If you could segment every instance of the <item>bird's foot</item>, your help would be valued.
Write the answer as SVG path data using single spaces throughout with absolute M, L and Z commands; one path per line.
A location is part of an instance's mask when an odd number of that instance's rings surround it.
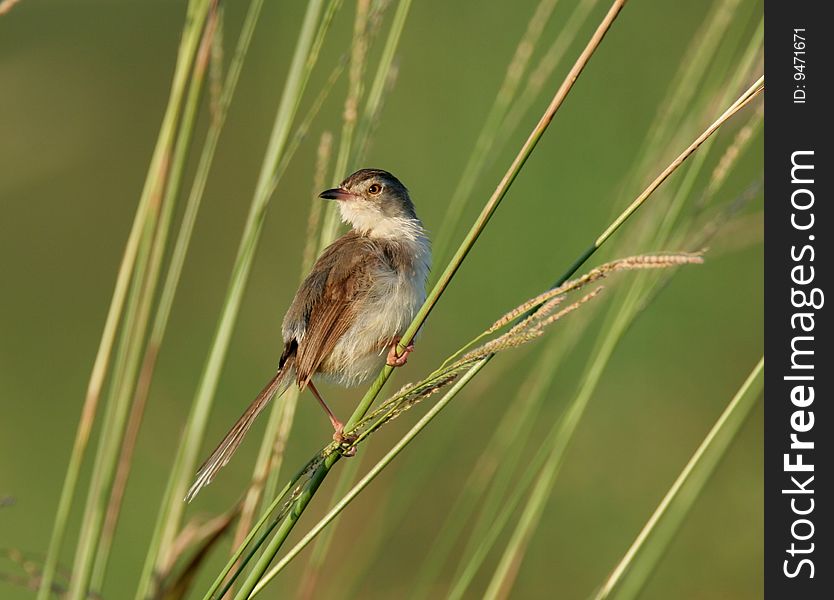
M 397 338 L 389 348 L 386 363 L 388 366 L 397 367 L 403 366 L 407 363 L 408 355 L 414 350 L 414 346 L 413 342 L 408 344 L 403 351 L 401 355 L 397 353 L 398 345 L 401 339 Z
M 340 426 L 336 428 L 332 438 L 339 446 L 339 450 L 342 455 L 346 457 L 354 457 L 357 451 L 356 447 L 352 445 L 357 439 L 357 435 L 345 434 L 343 430 L 343 426 L 340 422 Z

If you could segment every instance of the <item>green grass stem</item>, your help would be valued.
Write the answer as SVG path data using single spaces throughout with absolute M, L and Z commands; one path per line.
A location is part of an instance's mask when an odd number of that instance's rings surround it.
M 615 568 L 595 596 L 595 600 L 610 598 L 625 600 L 637 597 L 706 484 L 747 418 L 750 412 L 760 398 L 763 384 L 764 360 L 763 356 L 753 369 L 712 428 L 696 450 L 622 559 Z
M 217 25 L 217 12 L 211 12 L 196 59 L 171 160 L 170 171 L 161 205 L 162 209 L 150 252 L 148 272 L 138 309 L 137 323 L 128 338 L 130 345 L 124 365 L 116 365 L 114 383 L 116 394 L 115 400 L 119 411 L 119 418 L 106 426 L 108 447 L 103 455 L 102 463 L 94 466 L 94 472 L 102 477 L 102 485 L 95 509 L 96 521 L 89 529 L 101 531 L 96 546 L 90 588 L 99 591 L 104 581 L 130 464 L 122 462 L 122 457 L 131 455 L 132 448 L 125 448 L 128 418 L 132 413 L 143 354 L 147 354 L 148 349 L 143 350 L 143 345 L 166 247 L 172 219 L 192 139 L 205 81 L 211 48 Z M 104 495 L 110 496 L 105 509 Z
M 573 44 L 579 31 L 599 0 L 580 0 L 576 5 L 553 41 L 528 77 L 526 86 L 509 108 L 501 123 L 500 128 L 496 135 L 496 144 L 502 144 L 514 133 L 555 70 L 560 64 L 569 47 Z
M 481 368 L 477 367 L 470 370 L 454 384 L 452 388 L 437 402 L 428 411 L 368 472 L 365 476 L 345 494 L 341 498 L 315 526 L 311 528 L 299 542 L 289 551 L 282 558 L 269 572 L 265 574 L 252 590 L 251 597 L 256 595 L 319 534 L 324 530 L 371 481 L 389 465 L 392 461 L 428 424 L 458 393 Z
M 39 600 L 44 600 L 49 597 L 80 470 L 106 375 L 113 346 L 133 274 L 138 272 L 136 267 L 142 238 L 147 239 L 146 232 L 152 224 L 154 204 L 158 203 L 168 171 L 168 162 L 189 77 L 210 3 L 193 1 L 189 5 L 187 19 L 179 49 L 176 67 L 167 106 L 131 231 L 119 271 L 113 296 L 95 361 L 61 494 L 38 593 Z
M 268 193 L 273 172 L 281 156 L 311 68 L 305 68 L 324 0 L 312 0 L 308 5 L 262 166 L 238 251 L 220 318 L 175 461 L 166 488 L 136 594 L 137 600 L 144 600 L 151 592 L 157 566 L 164 562 L 180 524 L 184 509 L 183 496 L 195 469 L 211 406 L 255 253 L 270 197 Z
M 386 85 L 389 80 L 394 59 L 411 5 L 411 0 L 400 0 L 395 11 L 375 74 L 371 84 L 356 134 L 355 150 L 354 154 L 359 161 L 363 158 L 369 142 L 373 125 L 378 118 L 386 89 Z
M 404 335 L 400 343 L 400 352 L 411 341 L 444 291 L 491 218 L 498 206 L 560 107 L 625 3 L 625 0 L 616 0 L 612 5 L 555 95 L 543 115 L 518 153 L 448 265 Z M 281 525 L 247 578 L 236 598 L 246 598 L 268 567 L 327 474 L 340 457 L 337 452 L 328 456 L 318 468 L 300 496 L 295 502 L 292 510 Z M 392 371 L 391 366 L 385 366 L 344 427 L 349 430 L 364 417 Z
M 521 37 L 490 109 L 484 121 L 473 148 L 450 199 L 443 219 L 433 242 L 433 253 L 436 260 L 443 260 L 467 201 L 479 180 L 484 166 L 493 147 L 499 127 L 516 97 L 534 50 L 559 0 L 540 0 Z M 571 32 L 575 36 L 575 30 Z
M 369 30 L 370 0 L 357 0 L 351 48 L 348 88 L 344 107 L 342 128 L 335 160 L 333 180 L 335 186 L 348 174 L 351 158 L 351 153 L 363 89 L 362 80 L 365 68 L 369 42 Z M 339 225 L 338 210 L 334 204 L 326 208 L 319 240 L 319 255 L 336 237 Z
M 637 311 L 644 292 L 645 279 L 638 276 L 637 280 L 625 294 L 625 300 L 617 303 L 616 313 L 603 329 L 604 333 L 584 376 L 578 392 L 554 431 L 542 445 L 552 449 L 547 461 L 541 471 L 496 569 L 493 573 L 488 589 L 491 594 L 505 594 L 513 582 L 531 534 L 542 513 L 543 508 L 558 474 L 567 448 L 613 352 Z M 710 136 L 727 120 L 756 97 L 763 89 L 763 77 L 749 88 L 711 125 L 652 182 L 646 190 L 612 224 L 596 242 L 596 246 L 608 239 L 663 181 L 675 170 Z
M 121 450 L 120 467 L 130 468 L 131 457 L 141 421 L 158 355 L 165 333 L 182 271 L 218 142 L 239 77 L 264 0 L 251 0 L 227 74 L 214 105 L 211 119 L 176 239 L 146 348 L 128 427 L 131 439 Z M 215 44 L 219 43 L 219 33 L 214 36 Z

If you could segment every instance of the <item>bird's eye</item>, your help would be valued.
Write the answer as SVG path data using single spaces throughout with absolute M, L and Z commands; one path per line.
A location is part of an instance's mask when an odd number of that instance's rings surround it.
M 378 195 L 382 190 L 382 186 L 379 184 L 373 183 L 375 184 L 370 185 L 368 189 L 368 193 L 372 195 Z

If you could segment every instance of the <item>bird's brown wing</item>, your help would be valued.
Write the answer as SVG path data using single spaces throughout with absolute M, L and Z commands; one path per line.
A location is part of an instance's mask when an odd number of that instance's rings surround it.
M 357 306 L 361 305 L 363 296 L 368 294 L 371 272 L 381 259 L 377 251 L 369 240 L 351 232 L 338 240 L 327 249 L 301 287 L 288 313 L 288 318 L 293 318 L 294 314 L 306 321 L 303 335 L 299 341 L 296 356 L 296 376 L 299 387 L 305 387 L 322 362 L 326 359 L 338 341 L 348 330 L 355 320 Z

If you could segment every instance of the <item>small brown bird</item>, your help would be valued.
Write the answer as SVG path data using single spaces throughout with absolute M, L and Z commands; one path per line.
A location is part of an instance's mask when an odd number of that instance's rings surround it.
M 312 381 L 315 377 L 347 386 L 363 383 L 386 363 L 392 366 L 404 365 L 413 344 L 397 355 L 397 344 L 426 297 L 426 282 L 431 260 L 429 241 L 405 186 L 389 172 L 377 169 L 362 169 L 352 174 L 336 188 L 323 191 L 319 197 L 338 201 L 341 218 L 353 228 L 325 249 L 298 290 L 283 320 L 282 331 L 284 346 L 276 374 L 250 405 L 199 470 L 185 498 L 189 502 L 230 459 L 257 416 L 274 396 L 281 393 L 294 381 L 301 390 L 309 388 L 327 414 L 335 431 L 334 439 L 341 441 L 344 426 L 327 405 Z

